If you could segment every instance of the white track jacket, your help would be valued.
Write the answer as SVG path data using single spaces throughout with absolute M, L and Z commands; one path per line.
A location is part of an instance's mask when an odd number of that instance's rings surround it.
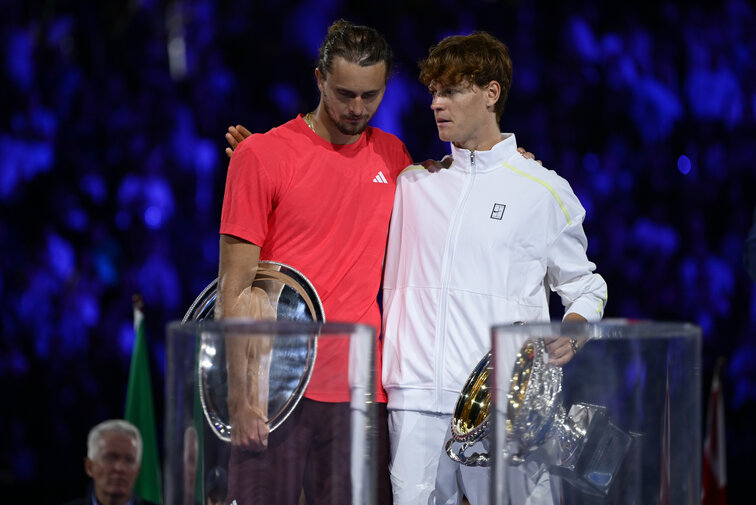
M 399 176 L 388 241 L 383 288 L 383 384 L 388 394 L 388 408 L 444 413 L 452 413 L 462 387 L 478 361 L 491 349 L 491 326 L 501 323 L 550 321 L 548 298 L 550 291 L 559 293 L 566 312 L 574 312 L 593 322 L 602 318 L 608 287 L 586 255 L 587 240 L 581 225 L 586 213 L 565 179 L 518 153 L 514 134 L 502 134 L 503 139 L 489 151 L 469 151 L 452 147 L 453 165 L 434 172 L 412 165 Z

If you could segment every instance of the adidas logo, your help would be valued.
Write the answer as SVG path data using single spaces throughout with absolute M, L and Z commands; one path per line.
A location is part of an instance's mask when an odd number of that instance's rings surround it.
M 374 183 L 377 183 L 388 184 L 387 180 L 381 171 L 379 171 L 375 178 L 373 180 Z

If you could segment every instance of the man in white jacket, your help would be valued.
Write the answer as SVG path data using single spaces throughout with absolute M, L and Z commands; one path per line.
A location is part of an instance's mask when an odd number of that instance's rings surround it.
M 499 122 L 511 82 L 512 66 L 506 46 L 487 32 L 444 38 L 421 64 L 421 81 L 428 86 L 440 139 L 451 143 L 451 164 L 434 171 L 411 165 L 398 178 L 385 266 L 383 300 L 384 363 L 383 383 L 388 395 L 392 485 L 395 505 L 436 503 L 459 504 L 464 494 L 473 505 L 489 503 L 489 469 L 459 466 L 444 454 L 444 445 L 449 436 L 451 415 L 463 384 L 478 361 L 491 349 L 490 328 L 493 324 L 550 321 L 548 292 L 558 292 L 565 307 L 564 321 L 590 321 L 602 318 L 608 287 L 586 255 L 587 242 L 582 226 L 585 212 L 568 183 L 554 172 L 519 154 L 513 133 L 500 133 Z M 551 503 L 553 499 L 548 474 L 533 483 L 525 476 L 510 485 L 510 496 L 517 497 L 519 503 Z M 548 347 L 551 362 L 563 366 L 577 351 L 568 339 L 558 339 Z M 519 345 L 512 343 L 513 359 Z

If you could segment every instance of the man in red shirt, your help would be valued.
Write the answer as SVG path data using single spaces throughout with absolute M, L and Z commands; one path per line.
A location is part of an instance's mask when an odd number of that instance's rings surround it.
M 381 319 L 377 298 L 397 175 L 412 161 L 401 140 L 368 124 L 383 98 L 391 64 L 391 50 L 383 37 L 371 28 L 338 21 L 329 28 L 315 73 L 321 97 L 317 108 L 263 134 L 252 135 L 237 146 L 229 166 L 220 227 L 220 255 L 215 319 L 244 317 L 267 318 L 271 311 L 266 294 L 251 288 L 260 260 L 272 260 L 290 265 L 311 281 L 322 301 L 327 320 L 364 323 L 373 326 L 379 335 Z M 344 341 L 321 339 L 311 381 L 298 407 L 276 431 L 269 433 L 263 406 L 257 404 L 248 379 L 251 351 L 241 339 L 228 343 L 229 370 L 228 401 L 232 430 L 228 501 L 241 505 L 251 503 L 296 504 L 302 488 L 310 503 L 350 503 L 350 444 L 349 427 L 348 350 Z M 385 394 L 380 385 L 381 343 L 376 339 L 376 399 L 380 405 L 378 430 L 383 438 L 386 434 Z M 379 503 L 389 503 L 391 494 L 388 473 L 388 449 L 385 437 L 381 444 Z

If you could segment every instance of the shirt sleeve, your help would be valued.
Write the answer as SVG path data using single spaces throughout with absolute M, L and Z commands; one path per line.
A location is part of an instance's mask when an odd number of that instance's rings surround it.
M 230 160 L 225 189 L 221 218 L 220 233 L 232 235 L 257 245 L 262 246 L 268 231 L 268 218 L 272 211 L 275 193 L 273 184 L 270 177 L 269 168 L 262 163 L 256 152 L 256 136 L 252 136 L 240 143 Z

